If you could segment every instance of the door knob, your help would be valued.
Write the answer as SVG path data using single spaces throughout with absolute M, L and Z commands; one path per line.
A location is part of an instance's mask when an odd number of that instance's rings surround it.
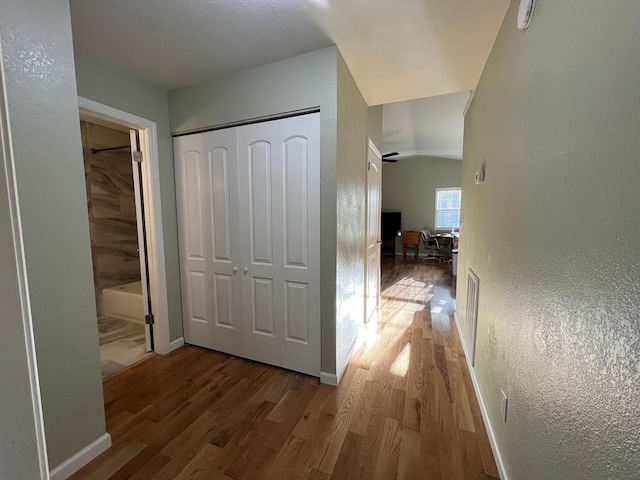
M 238 267 L 233 267 L 232 271 L 235 273 L 238 271 Z
M 243 270 L 244 273 L 246 274 L 249 270 L 248 266 L 247 268 L 246 266 Z

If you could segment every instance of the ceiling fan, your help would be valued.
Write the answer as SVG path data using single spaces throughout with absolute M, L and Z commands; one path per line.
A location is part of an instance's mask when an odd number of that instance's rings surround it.
M 389 157 L 393 157 L 399 155 L 399 153 L 397 152 L 390 152 L 392 153 L 387 153 L 382 155 L 381 157 L 383 162 L 385 162 L 394 163 L 398 161 L 397 159 L 393 159 Z

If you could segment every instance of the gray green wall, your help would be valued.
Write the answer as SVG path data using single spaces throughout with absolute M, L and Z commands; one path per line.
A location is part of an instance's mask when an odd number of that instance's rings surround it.
M 532 24 L 524 33 L 515 28 L 518 3 L 513 1 L 489 59 L 466 117 L 463 169 L 463 221 L 458 282 L 458 315 L 464 327 L 467 268 L 472 268 L 480 278 L 479 321 L 475 372 L 509 479 L 515 480 L 538 479 L 588 480 L 593 479 L 637 480 L 640 469 L 640 207 L 638 194 L 640 181 L 640 94 L 640 4 L 635 0 L 567 0 L 538 2 Z M 500 388 L 509 395 L 509 416 L 506 425 L 500 418 Z M 486 164 L 486 182 L 475 186 L 473 173 Z
M 183 337 L 181 296 L 176 209 L 172 138 L 170 134 L 167 92 L 139 80 L 126 72 L 120 71 L 104 63 L 90 57 L 77 55 L 75 61 L 78 95 L 155 122 L 157 126 L 161 206 L 162 213 L 164 249 L 169 313 L 170 341 Z
M 383 210 L 396 211 L 402 211 L 402 230 L 422 230 L 426 228 L 434 233 L 435 209 L 435 188 L 456 187 L 461 187 L 462 162 L 458 160 L 420 156 L 401 159 L 395 163 L 383 163 L 382 190 L 382 204 Z M 398 238 L 396 248 L 397 253 L 402 251 L 402 243 Z
M 337 98 L 337 47 L 329 47 L 324 49 L 244 71 L 212 82 L 179 89 L 169 92 L 171 131 L 177 133 L 312 107 L 321 107 L 321 260 L 322 332 L 322 372 L 335 373 L 336 343 L 336 271 L 335 267 L 336 247 L 336 172 Z
M 365 226 L 367 155 L 367 134 L 376 129 L 374 122 L 369 124 L 369 110 L 342 56 L 338 52 L 337 65 L 337 153 L 336 190 L 337 198 L 336 223 L 337 227 L 336 270 L 336 360 L 339 370 L 348 360 L 347 356 L 357 336 L 359 328 L 364 322 L 365 246 Z
M 0 479 L 29 480 L 41 478 L 49 468 L 39 447 L 38 428 L 42 421 L 40 397 L 33 394 L 37 387 L 37 379 L 34 370 L 35 357 L 32 346 L 32 329 L 29 312 L 24 307 L 28 300 L 23 297 L 25 284 L 22 263 L 22 243 L 20 239 L 20 225 L 15 222 L 18 214 L 12 179 L 12 157 L 10 147 L 11 140 L 5 101 L 2 94 L 0 101 L 0 293 L 2 341 L 0 351 L 0 425 Z M 4 92 L 4 75 L 0 74 L 0 91 Z
M 0 25 L 12 141 L 16 172 L 26 264 L 45 427 L 50 467 L 55 467 L 104 434 L 105 427 L 91 256 L 73 56 L 69 5 L 67 1 L 4 0 L 0 4 Z

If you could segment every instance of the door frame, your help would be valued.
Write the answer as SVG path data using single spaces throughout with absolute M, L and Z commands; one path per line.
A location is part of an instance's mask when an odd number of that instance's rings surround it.
M 365 248 L 364 263 L 365 281 L 364 285 L 365 289 L 364 300 L 364 324 L 369 331 L 374 331 L 377 327 L 377 315 L 372 314 L 370 318 L 367 317 L 368 283 L 368 276 L 369 272 L 368 265 L 368 257 L 367 253 L 368 245 L 369 209 L 369 149 L 371 149 L 377 157 L 381 159 L 381 154 L 379 150 L 370 138 L 367 138 L 366 163 L 366 179 L 365 183 L 366 187 L 365 196 Z M 377 266 L 378 272 L 377 305 L 376 309 L 380 308 L 381 298 L 380 285 L 381 271 L 379 261 Z M 382 204 L 382 169 L 380 169 L 380 178 L 379 193 L 380 211 Z M 381 242 L 378 240 L 378 260 L 381 261 Z M 381 232 L 381 219 L 379 225 L 378 237 L 380 240 Z M 369 320 L 373 317 L 373 321 Z
M 160 178 L 158 152 L 157 129 L 156 123 L 152 121 L 86 98 L 78 96 L 78 104 L 79 110 L 92 116 L 138 130 L 140 139 L 140 147 L 144 160 L 141 165 L 142 172 L 144 212 L 147 237 L 147 251 L 149 267 L 149 287 L 151 294 L 151 301 L 155 321 L 153 330 L 155 351 L 160 354 L 166 354 L 172 350 L 169 333 L 168 293 L 164 249 L 164 244 L 160 189 Z

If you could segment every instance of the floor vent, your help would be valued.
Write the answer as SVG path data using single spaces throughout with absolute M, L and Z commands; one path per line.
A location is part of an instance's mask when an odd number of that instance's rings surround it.
M 478 310 L 479 288 L 479 278 L 470 268 L 468 272 L 467 297 L 465 331 L 465 339 L 470 347 L 469 351 L 471 356 L 471 365 L 475 367 L 476 336 L 477 330 Z

